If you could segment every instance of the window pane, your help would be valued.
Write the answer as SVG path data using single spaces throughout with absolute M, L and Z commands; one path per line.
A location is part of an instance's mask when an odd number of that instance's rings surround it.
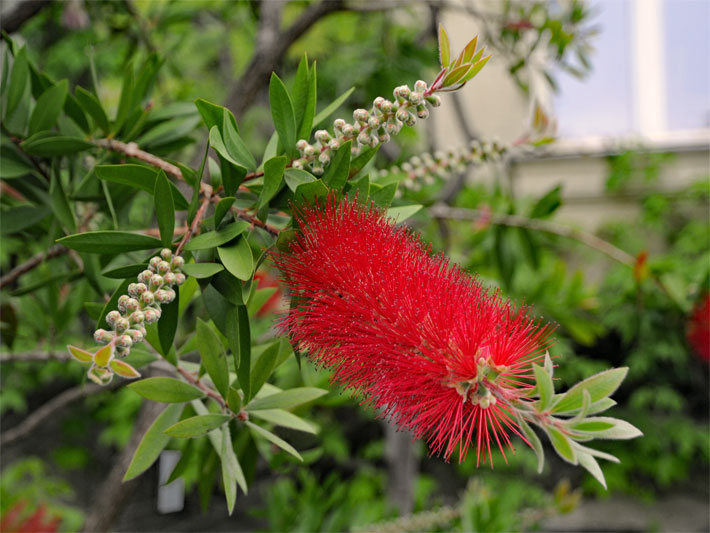
M 666 71 L 667 125 L 670 130 L 710 127 L 710 3 L 706 0 L 664 0 L 664 26 L 666 45 Z

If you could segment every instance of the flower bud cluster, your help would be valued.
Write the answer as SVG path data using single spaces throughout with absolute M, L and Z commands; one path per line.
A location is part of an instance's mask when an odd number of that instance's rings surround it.
M 380 97 L 374 98 L 372 110 L 356 109 L 353 113 L 353 120 L 352 124 L 340 118 L 336 119 L 333 124 L 333 135 L 326 130 L 315 131 L 315 143 L 311 144 L 305 139 L 298 140 L 296 146 L 301 156 L 292 163 L 293 168 L 309 168 L 314 175 L 321 175 L 339 147 L 348 141 L 354 141 L 351 149 L 353 155 L 359 154 L 363 146 L 374 147 L 386 142 L 399 133 L 404 124 L 412 127 L 418 119 L 425 119 L 430 115 L 426 103 L 437 108 L 441 102 L 440 97 L 434 94 L 424 81 L 420 80 L 414 84 L 414 91 L 405 85 L 396 88 L 393 92 L 393 101 Z
M 509 148 L 497 142 L 485 142 L 473 141 L 467 146 L 450 149 L 446 151 L 437 151 L 433 154 L 425 153 L 419 156 L 414 156 L 400 165 L 379 171 L 381 176 L 403 172 L 407 175 L 400 183 L 400 188 L 409 189 L 416 192 L 424 185 L 432 185 L 436 178 L 445 179 L 454 174 L 463 172 L 468 165 L 499 161 Z
M 145 325 L 158 321 L 161 316 L 161 304 L 171 303 L 177 297 L 173 286 L 184 284 L 186 277 L 180 270 L 185 261 L 180 255 L 174 255 L 170 249 L 164 248 L 159 255 L 150 259 L 148 268 L 138 275 L 138 282 L 129 284 L 126 294 L 121 295 L 118 300 L 118 309 L 110 311 L 106 316 L 106 320 L 111 330 L 97 329 L 94 334 L 94 339 L 101 344 L 112 344 L 116 355 L 123 357 L 129 354 L 132 346 L 142 341 L 146 335 Z

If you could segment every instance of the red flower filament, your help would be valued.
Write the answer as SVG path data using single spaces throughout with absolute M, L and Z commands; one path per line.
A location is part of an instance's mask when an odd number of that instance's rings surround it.
M 517 308 L 482 287 L 480 282 L 450 263 L 442 256 L 431 256 L 428 249 L 404 228 L 397 228 L 379 211 L 331 196 L 323 206 L 309 207 L 295 215 L 303 230 L 291 243 L 288 251 L 274 255 L 291 295 L 292 307 L 282 326 L 313 361 L 333 371 L 333 381 L 362 394 L 365 402 L 418 438 L 426 438 L 433 454 L 443 455 L 447 461 L 459 446 L 459 462 L 465 459 L 471 443 L 475 443 L 478 463 L 488 455 L 492 463 L 491 442 L 499 447 L 505 459 L 504 446 L 514 451 L 508 432 L 521 436 L 510 404 L 521 400 L 532 387 L 532 363 L 543 358 L 552 328 L 533 321 L 528 308 Z

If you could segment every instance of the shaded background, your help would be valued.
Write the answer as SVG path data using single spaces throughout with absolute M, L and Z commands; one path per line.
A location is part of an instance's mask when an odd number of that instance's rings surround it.
M 444 150 L 476 140 L 511 144 L 537 136 L 558 137 L 555 143 L 512 150 L 504 160 L 463 169 L 449 178 L 400 188 L 406 198 L 438 208 L 436 221 L 423 210 L 411 223 L 433 246 L 518 301 L 526 299 L 544 319 L 558 321 L 559 388 L 609 366 L 630 366 L 629 377 L 617 395 L 616 413 L 645 431 L 641 440 L 599 445 L 623 461 L 603 466 L 610 490 L 605 492 L 589 475 L 558 460 L 550 449 L 545 473 L 536 476 L 534 455 L 522 447 L 507 465 L 497 456 L 495 469 L 476 469 L 473 457 L 460 465 L 427 456 L 426 446 L 394 431 L 345 395 L 329 397 L 304 411 L 322 427 L 318 437 L 288 433 L 307 461 L 305 466 L 278 455 L 268 464 L 257 458 L 249 496 L 239 498 L 235 515 L 228 519 L 219 485 L 202 481 L 200 465 L 190 465 L 177 485 L 159 490 L 169 471 L 170 456 L 129 487 L 120 484 L 126 455 L 156 411 L 127 389 L 98 392 L 82 385 L 82 369 L 61 359 L 64 344 L 89 336 L 85 312 L 77 305 L 75 316 L 57 318 L 51 311 L 51 292 L 21 293 L 33 280 L 12 282 L 2 290 L 3 347 L 0 404 L 2 428 L 0 515 L 8 532 L 24 520 L 24 529 L 76 531 L 101 515 L 106 528 L 119 531 L 338 530 L 384 528 L 387 520 L 415 513 L 396 530 L 609 530 L 707 531 L 708 527 L 708 400 L 710 233 L 708 226 L 710 114 L 710 3 L 700 0 L 646 0 L 579 2 L 412 2 L 38 1 L 3 1 L 1 26 L 27 47 L 35 63 L 53 77 L 86 86 L 98 78 L 101 101 L 110 109 L 117 107 L 123 70 L 129 60 L 157 52 L 166 59 L 151 102 L 155 109 L 190 104 L 198 96 L 232 108 L 249 148 L 260 154 L 272 132 L 266 89 L 272 69 L 289 83 L 304 52 L 318 63 L 319 110 L 353 85 L 356 90 L 337 115 L 345 117 L 401 84 L 433 79 L 437 72 L 436 27 L 443 22 L 457 50 L 475 33 L 494 56 L 481 74 L 461 92 L 444 96 L 443 107 L 415 129 L 408 129 L 379 152 L 377 168 L 388 168 L 424 151 Z M 306 365 L 301 373 L 291 359 L 276 374 L 276 385 L 306 384 L 327 387 L 328 376 Z M 170 156 L 197 166 L 206 138 L 195 121 L 192 145 L 170 148 Z M 15 251 L 42 244 L 3 237 L 0 264 L 4 274 L 16 263 Z M 593 234 L 628 256 L 617 261 L 579 236 Z M 56 407 L 33 428 L 26 422 L 47 403 Z M 137 225 L 152 208 L 138 197 L 134 210 Z M 452 220 L 450 207 L 467 209 L 468 220 Z M 259 327 L 268 331 L 276 315 L 264 313 Z M 545 119 L 534 126 L 535 109 L 543 110 Z

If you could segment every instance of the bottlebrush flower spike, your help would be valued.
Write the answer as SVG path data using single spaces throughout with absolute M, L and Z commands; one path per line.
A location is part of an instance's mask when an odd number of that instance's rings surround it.
M 532 363 L 543 358 L 552 328 L 531 319 L 528 308 L 516 308 L 441 256 L 431 256 L 427 248 L 404 228 L 396 228 L 381 211 L 330 195 L 323 206 L 308 207 L 294 215 L 303 229 L 286 250 L 273 256 L 291 293 L 291 311 L 281 326 L 290 333 L 294 345 L 307 351 L 313 361 L 334 371 L 333 380 L 365 396 L 365 402 L 419 438 L 426 438 L 433 454 L 443 455 L 448 461 L 458 445 L 460 462 L 474 443 L 478 462 L 491 455 L 491 444 L 513 449 L 508 433 L 521 435 L 511 404 L 521 402 L 533 385 L 525 381 L 533 379 Z

